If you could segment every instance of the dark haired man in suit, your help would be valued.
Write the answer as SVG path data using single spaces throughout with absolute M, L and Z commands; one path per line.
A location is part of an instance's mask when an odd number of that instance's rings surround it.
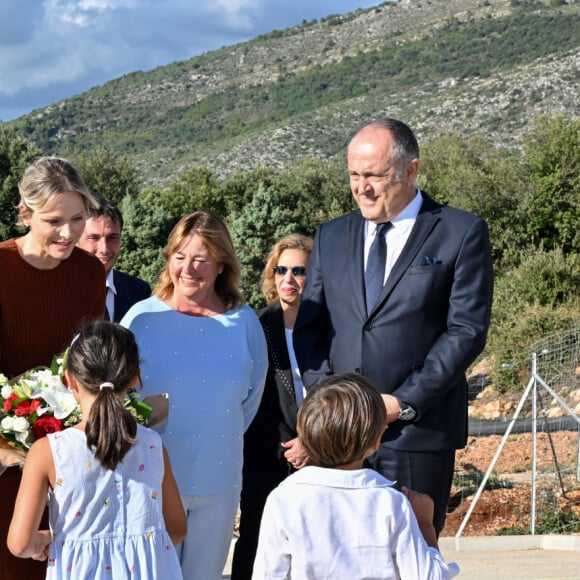
M 411 128 L 396 119 L 382 119 L 365 126 L 353 137 L 348 148 L 348 166 L 352 193 L 360 209 L 319 226 L 309 264 L 306 285 L 292 338 L 305 387 L 311 386 L 325 374 L 353 371 L 368 376 L 382 393 L 390 423 L 377 453 L 367 463 L 390 479 L 431 496 L 435 504 L 434 523 L 438 534 L 443 527 L 452 480 L 456 450 L 465 446 L 467 435 L 467 392 L 466 371 L 484 347 L 491 314 L 493 276 L 488 229 L 485 221 L 467 212 L 443 206 L 418 189 L 415 182 L 419 169 L 419 147 Z
M 123 218 L 119 209 L 105 200 L 101 200 L 98 208 L 89 210 L 84 231 L 77 245 L 81 248 L 97 257 L 104 266 L 107 273 L 107 294 L 104 318 L 118 323 L 131 306 L 137 302 L 148 298 L 151 294 L 151 289 L 148 283 L 137 277 L 118 271 L 113 268 L 120 253 L 123 223 Z

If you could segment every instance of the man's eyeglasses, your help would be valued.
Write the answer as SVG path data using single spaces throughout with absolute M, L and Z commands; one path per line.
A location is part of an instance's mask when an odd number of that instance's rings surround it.
M 297 276 L 304 277 L 306 274 L 306 267 L 297 266 L 290 268 L 293 276 L 299 277 Z M 285 266 L 274 266 L 273 269 L 274 273 L 283 276 L 288 272 L 289 268 Z

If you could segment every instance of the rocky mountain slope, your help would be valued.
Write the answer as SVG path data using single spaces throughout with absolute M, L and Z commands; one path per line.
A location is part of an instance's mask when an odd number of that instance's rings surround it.
M 541 114 L 577 115 L 580 53 L 580 9 L 576 0 L 566 2 L 501 0 L 400 0 L 344 15 L 334 15 L 283 31 L 273 31 L 258 38 L 147 72 L 136 72 L 34 112 L 11 123 L 47 151 L 62 154 L 101 146 L 133 156 L 148 185 L 164 184 L 192 165 L 207 165 L 221 177 L 233 171 L 263 165 L 283 166 L 301 156 L 342 157 L 349 137 L 358 126 L 375 117 L 388 115 L 405 119 L 424 142 L 443 134 L 481 135 L 499 146 L 518 147 L 533 118 Z

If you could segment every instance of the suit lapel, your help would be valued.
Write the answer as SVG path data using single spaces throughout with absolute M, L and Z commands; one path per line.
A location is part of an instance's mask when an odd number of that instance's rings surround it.
M 122 285 L 115 269 L 113 269 L 113 282 L 115 287 L 116 293 L 113 294 L 114 310 L 114 321 L 120 321 L 119 314 L 122 310 L 122 306 L 120 298 L 123 294 L 121 290 L 121 285 Z
M 381 294 L 377 307 L 381 306 L 401 280 L 404 274 L 411 266 L 413 261 L 429 236 L 439 219 L 437 215 L 439 211 L 440 205 L 435 202 L 422 191 L 423 199 L 423 203 L 421 209 L 408 239 L 399 257 L 393 267 Z
M 120 321 L 131 305 L 132 295 L 126 285 L 126 279 L 120 273 L 113 269 L 113 274 L 116 293 L 114 296 L 115 312 L 115 320 Z
M 364 233 L 365 221 L 360 212 L 356 211 L 351 214 L 351 218 L 347 224 L 347 236 L 349 267 L 350 276 L 353 289 L 352 296 L 355 297 L 356 304 L 362 319 L 367 319 L 365 299 L 364 272 Z

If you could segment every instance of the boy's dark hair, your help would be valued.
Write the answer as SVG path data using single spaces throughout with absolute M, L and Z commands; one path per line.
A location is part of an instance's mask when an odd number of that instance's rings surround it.
M 385 406 L 382 397 L 369 379 L 353 372 L 329 376 L 317 383 L 308 393 L 298 410 L 297 430 L 302 444 L 313 464 L 322 467 L 334 467 L 347 464 L 364 458 L 365 454 L 387 427 L 387 418 Z
M 135 441 L 137 430 L 136 418 L 125 408 L 120 394 L 128 390 L 139 371 L 139 351 L 133 332 L 115 323 L 100 320 L 85 324 L 72 342 L 66 360 L 66 367 L 85 389 L 97 397 L 91 407 L 85 430 L 88 449 L 92 450 L 103 467 L 107 469 L 115 469 Z

